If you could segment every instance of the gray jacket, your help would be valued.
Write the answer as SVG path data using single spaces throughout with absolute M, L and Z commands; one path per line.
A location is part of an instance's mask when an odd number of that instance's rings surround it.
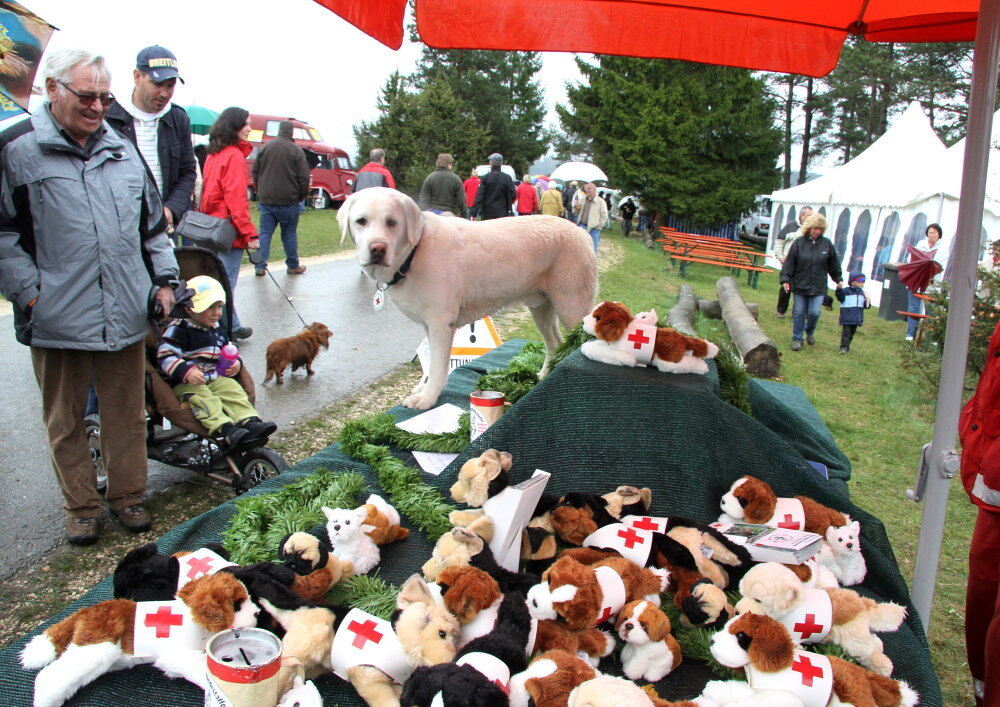
M 168 238 L 161 200 L 134 146 L 106 124 L 82 148 L 56 125 L 47 106 L 34 115 L 0 134 L 0 292 L 14 304 L 16 336 L 21 343 L 37 347 L 107 351 L 118 350 L 143 338 L 147 330 L 147 303 L 152 284 L 165 285 L 176 279 L 179 270 Z

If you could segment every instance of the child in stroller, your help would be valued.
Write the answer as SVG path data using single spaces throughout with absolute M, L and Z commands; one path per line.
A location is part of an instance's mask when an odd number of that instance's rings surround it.
M 231 335 L 233 297 L 223 265 L 215 253 L 199 247 L 185 246 L 174 249 L 182 280 L 175 297 L 177 303 L 168 318 L 151 303 L 151 325 L 146 344 L 147 357 L 146 370 L 147 457 L 175 467 L 193 470 L 233 486 L 240 493 L 282 472 L 288 465 L 280 455 L 264 446 L 277 427 L 272 423 L 260 421 L 253 407 L 255 400 L 255 385 L 247 369 L 241 365 L 227 374 L 226 381 L 235 381 L 240 389 L 240 398 L 246 403 L 245 414 L 235 413 L 243 425 L 229 427 L 206 418 L 212 429 L 205 428 L 189 400 L 179 400 L 172 389 L 178 381 L 169 379 L 158 365 L 157 349 L 161 346 L 164 329 L 178 324 L 177 319 L 188 318 L 188 304 L 197 294 L 188 286 L 210 278 L 219 290 L 205 296 L 227 303 L 216 318 L 218 334 L 228 342 Z M 100 456 L 100 432 L 99 417 L 87 417 L 86 426 L 99 487 L 102 487 L 103 466 Z M 211 368 L 203 362 L 199 369 Z

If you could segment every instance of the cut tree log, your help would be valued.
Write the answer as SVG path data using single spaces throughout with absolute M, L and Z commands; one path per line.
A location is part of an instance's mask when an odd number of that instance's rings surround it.
M 698 299 L 698 311 L 702 313 L 705 317 L 712 319 L 722 319 L 722 313 L 721 306 L 718 300 L 702 300 Z M 759 321 L 759 305 L 756 303 L 745 303 L 754 319 Z
M 738 284 L 733 277 L 722 277 L 717 282 L 717 291 L 722 312 L 722 317 L 749 373 L 754 376 L 772 378 L 778 375 L 780 367 L 780 355 L 775 344 L 768 338 L 750 312 L 740 293 Z
M 690 285 L 684 284 L 680 287 L 678 302 L 668 313 L 667 322 L 668 326 L 685 335 L 694 337 L 698 336 L 693 327 L 693 323 L 698 301 Z

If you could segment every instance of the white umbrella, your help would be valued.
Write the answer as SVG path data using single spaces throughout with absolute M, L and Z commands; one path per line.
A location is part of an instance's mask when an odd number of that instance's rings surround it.
M 608 181 L 607 175 L 598 167 L 592 163 L 582 162 L 567 162 L 562 164 L 551 173 L 550 178 L 565 182 L 574 181 L 586 182 L 597 181 Z

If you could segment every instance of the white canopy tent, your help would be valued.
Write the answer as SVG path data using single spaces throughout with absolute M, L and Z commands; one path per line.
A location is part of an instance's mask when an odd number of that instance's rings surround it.
M 768 251 L 772 253 L 774 238 L 795 222 L 800 207 L 809 206 L 826 216 L 828 224 L 827 236 L 833 241 L 845 272 L 862 271 L 870 283 L 865 287 L 875 306 L 879 304 L 885 263 L 906 261 L 906 245 L 914 245 L 923 237 L 927 224 L 938 223 L 943 227 L 942 247 L 948 255 L 949 263 L 946 272 L 950 274 L 950 257 L 956 233 L 964 144 L 947 149 L 934 132 L 919 103 L 914 101 L 883 135 L 856 158 L 809 182 L 772 193 L 772 225 Z M 978 261 L 984 263 L 987 257 L 986 242 L 1000 238 L 1000 201 L 989 196 L 1000 193 L 1000 173 L 987 191 Z M 775 258 L 769 256 L 768 265 L 781 267 Z

